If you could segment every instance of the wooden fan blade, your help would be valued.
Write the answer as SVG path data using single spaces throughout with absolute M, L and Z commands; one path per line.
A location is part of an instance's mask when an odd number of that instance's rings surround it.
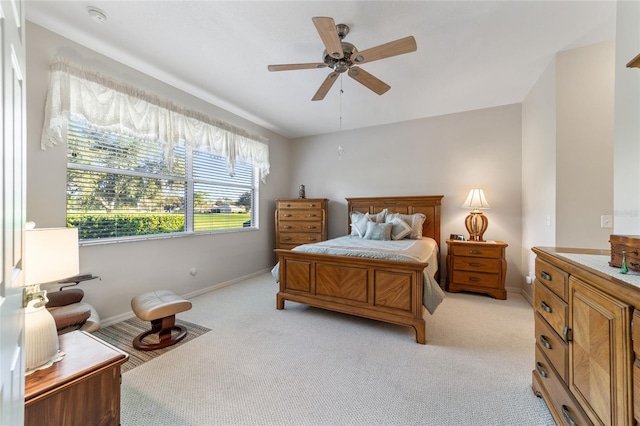
M 382 95 L 390 89 L 390 86 L 371 74 L 356 66 L 352 66 L 348 71 L 349 76 L 365 86 L 379 95 Z
M 313 17 L 312 19 L 315 26 L 325 47 L 327 54 L 333 58 L 338 59 L 343 58 L 342 44 L 337 32 L 335 23 L 333 19 L 329 17 Z
M 269 65 L 268 70 L 273 72 L 274 71 L 299 70 L 306 69 L 312 69 L 323 68 L 327 66 L 325 63 L 305 63 L 301 64 L 291 64 Z
M 360 64 L 403 54 L 412 52 L 417 50 L 417 45 L 413 36 L 409 36 L 404 38 L 387 43 L 361 51 L 356 53 L 352 59 L 354 63 Z
M 340 73 L 333 71 L 335 72 L 330 73 L 324 81 L 312 99 L 312 101 L 316 101 L 324 99 L 324 98 L 330 89 L 337 79 Z

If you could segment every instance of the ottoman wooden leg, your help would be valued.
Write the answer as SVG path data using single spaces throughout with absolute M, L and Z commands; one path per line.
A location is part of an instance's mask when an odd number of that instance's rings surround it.
M 145 351 L 160 349 L 177 343 L 185 337 L 187 333 L 186 327 L 179 325 L 175 325 L 175 314 L 167 317 L 156 319 L 151 321 L 152 326 L 151 330 L 146 331 L 138 335 L 133 341 L 134 348 Z M 141 341 L 148 336 L 156 333 L 158 334 L 159 342 L 155 343 L 146 344 Z M 173 330 L 178 332 L 174 337 L 172 334 Z

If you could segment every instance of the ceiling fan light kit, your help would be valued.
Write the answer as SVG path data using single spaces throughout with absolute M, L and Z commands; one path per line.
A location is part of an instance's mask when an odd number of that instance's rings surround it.
M 381 95 L 390 89 L 388 85 L 376 77 L 355 65 L 412 52 L 418 49 L 413 35 L 371 48 L 359 52 L 353 44 L 343 41 L 344 37 L 349 33 L 349 27 L 344 24 L 336 24 L 331 17 L 313 17 L 312 20 L 325 47 L 322 63 L 268 65 L 268 71 L 280 71 L 323 68 L 327 67 L 333 70 L 325 79 L 313 97 L 313 101 L 322 100 L 326 95 L 336 80 L 338 75 L 345 72 L 352 78 L 379 95 Z

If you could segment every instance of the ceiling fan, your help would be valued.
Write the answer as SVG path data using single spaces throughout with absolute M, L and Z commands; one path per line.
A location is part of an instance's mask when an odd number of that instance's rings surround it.
M 323 62 L 313 63 L 269 65 L 268 71 L 279 71 L 324 68 L 328 67 L 334 70 L 326 78 L 311 100 L 314 101 L 322 100 L 326 95 L 340 74 L 346 72 L 352 78 L 379 95 L 383 94 L 390 89 L 389 85 L 356 65 L 416 51 L 417 47 L 414 37 L 410 36 L 367 49 L 359 52 L 353 44 L 343 41 L 344 37 L 349 33 L 349 27 L 344 24 L 336 25 L 333 19 L 329 17 L 312 17 L 313 22 L 325 47 L 323 55 Z

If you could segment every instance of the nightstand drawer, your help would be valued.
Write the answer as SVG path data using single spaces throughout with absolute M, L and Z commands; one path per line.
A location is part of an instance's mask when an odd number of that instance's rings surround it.
M 453 270 L 458 270 L 491 273 L 500 273 L 501 263 L 500 259 L 492 259 L 469 257 L 453 257 Z
M 539 259 L 536 259 L 535 266 L 535 272 L 536 278 L 548 288 L 561 298 L 566 301 L 568 294 L 568 274 L 565 272 L 550 264 Z
M 467 244 L 461 243 L 458 245 L 452 245 L 450 248 L 452 256 L 464 256 L 477 257 L 502 259 L 503 247 L 497 247 L 487 244 L 487 246 L 483 246 L 478 244 Z
M 542 317 L 537 312 L 534 316 L 535 320 L 535 331 L 536 343 L 545 354 L 564 382 L 568 380 L 567 360 L 568 352 L 568 347 L 567 343 L 563 341 Z
M 548 289 L 536 279 L 534 282 L 534 310 L 541 315 L 559 336 L 563 337 L 564 330 L 567 325 L 568 309 L 568 305 L 550 290 Z
M 322 210 L 304 210 L 278 210 L 278 217 L 280 221 L 318 221 L 322 219 Z
M 452 283 L 455 284 L 470 285 L 476 287 L 497 288 L 501 281 L 500 275 L 496 274 L 477 273 L 473 272 L 454 270 L 453 272 Z
M 280 244 L 296 244 L 294 245 L 313 243 L 322 241 L 322 233 L 281 233 L 278 240 Z
M 322 222 L 318 221 L 318 222 L 292 221 L 280 221 L 279 224 L 279 231 L 288 233 L 293 232 L 301 233 L 302 232 L 320 232 L 322 229 Z

